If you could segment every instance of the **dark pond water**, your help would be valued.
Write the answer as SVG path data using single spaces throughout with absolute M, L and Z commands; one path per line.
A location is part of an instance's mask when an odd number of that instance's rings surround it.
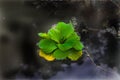
M 112 79 L 113 80 L 119 80 L 120 78 L 120 64 L 119 60 L 120 54 L 120 23 L 119 19 L 120 9 L 120 2 L 119 0 L 113 1 L 105 0 L 107 1 L 97 1 L 93 0 L 87 1 L 73 1 L 75 0 L 67 1 L 56 1 L 30 0 L 32 1 L 24 0 L 17 0 L 11 1 L 1 0 L 0 3 L 0 78 L 1 80 L 6 79 L 12 79 L 19 80 L 23 79 L 34 80 L 40 79 L 44 80 L 48 79 L 49 80 L 54 80 L 58 79 L 63 80 L 80 80 L 82 79 L 95 80 L 99 79 L 104 80 L 102 79 L 108 80 Z M 83 52 L 83 57 L 77 61 L 73 62 L 69 61 L 70 60 L 58 61 L 48 62 L 38 56 L 38 50 L 39 50 L 36 44 L 40 39 L 37 34 L 40 32 L 47 32 L 48 29 L 53 25 L 60 21 L 69 22 L 70 20 L 72 21 L 75 27 L 77 33 L 81 36 L 81 40 L 85 46 L 85 50 Z M 90 58 L 86 55 L 86 48 L 87 50 L 91 56 L 94 62 L 92 62 Z

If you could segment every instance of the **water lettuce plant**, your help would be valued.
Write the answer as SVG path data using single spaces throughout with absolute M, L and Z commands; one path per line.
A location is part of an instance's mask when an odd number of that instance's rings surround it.
M 67 24 L 67 23 L 62 22 L 58 22 L 57 24 L 50 29 L 49 29 L 47 33 L 38 33 L 38 34 L 41 39 L 38 43 L 38 47 L 40 48 L 39 56 L 47 60 L 48 61 L 59 60 L 70 59 L 71 61 L 75 61 L 79 59 L 82 55 L 82 50 L 84 47 L 85 46 L 81 43 L 80 38 L 77 34 L 74 29 L 74 27 L 71 22 Z

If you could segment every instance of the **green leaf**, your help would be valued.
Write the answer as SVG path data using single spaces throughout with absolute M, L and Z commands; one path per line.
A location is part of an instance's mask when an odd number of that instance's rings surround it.
M 56 27 L 56 30 L 57 28 L 60 32 L 60 36 L 61 35 L 63 39 L 67 39 L 74 31 L 73 25 L 71 23 L 67 24 L 63 22 L 59 22 Z
M 65 51 L 69 50 L 70 49 L 75 45 L 78 40 L 80 40 L 80 37 L 74 32 L 63 44 L 59 44 L 57 45 L 60 50 Z
M 54 51 L 56 52 L 53 53 L 53 55 L 57 60 L 61 60 L 66 59 L 66 58 L 68 55 L 69 54 L 64 51 L 60 51 L 62 50 L 58 49 Z
M 84 46 L 80 41 L 76 41 L 75 45 L 72 47 L 77 50 L 81 50 L 85 47 Z
M 76 40 L 71 38 L 67 39 L 63 44 L 59 44 L 57 45 L 60 50 L 65 51 L 66 51 L 72 48 L 75 43 Z
M 63 51 L 66 51 L 70 49 L 71 47 L 72 49 L 72 45 L 68 43 L 64 43 L 66 44 L 58 44 L 58 48 Z
M 82 55 L 82 51 L 77 52 L 75 51 L 71 51 L 71 52 L 68 56 L 68 58 L 72 60 L 73 61 L 75 61 L 79 59 Z
M 44 51 L 46 53 L 50 53 L 56 49 L 57 47 L 55 43 L 56 42 L 51 41 L 53 40 L 46 39 L 42 39 L 38 44 L 39 48 L 43 50 L 41 51 Z
M 48 34 L 46 33 L 38 33 L 39 36 L 43 38 L 49 38 Z
M 56 41 L 58 44 L 61 38 L 61 35 L 59 31 L 60 30 L 58 30 L 53 27 L 54 28 L 51 28 L 48 32 L 48 34 L 52 40 Z
M 77 36 L 79 35 L 75 32 L 74 31 L 70 37 L 71 38 L 78 40 L 80 40 L 80 36 Z

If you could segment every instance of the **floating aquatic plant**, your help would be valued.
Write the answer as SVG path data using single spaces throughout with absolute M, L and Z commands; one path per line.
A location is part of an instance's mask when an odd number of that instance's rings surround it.
M 67 24 L 63 22 L 57 22 L 59 23 L 54 26 L 49 30 L 48 31 L 47 33 L 38 33 L 38 35 L 39 35 L 41 39 L 38 43 L 38 47 L 40 48 L 39 56 L 47 60 L 47 61 L 60 60 L 68 59 L 68 58 L 73 61 L 75 61 L 79 59 L 82 55 L 82 50 L 84 47 L 82 43 L 80 42 L 80 38 L 75 31 L 73 26 L 72 23 L 69 23 Z

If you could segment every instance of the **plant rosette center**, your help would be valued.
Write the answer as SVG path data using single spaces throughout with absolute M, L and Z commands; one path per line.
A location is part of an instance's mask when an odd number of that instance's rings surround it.
M 82 54 L 82 50 L 84 47 L 84 46 L 80 40 L 80 36 L 78 36 L 74 29 L 73 25 L 71 24 L 73 23 L 69 23 L 67 24 L 63 22 L 58 22 L 58 24 L 57 24 L 53 27 L 50 29 L 49 29 L 47 33 L 38 33 L 38 34 L 41 39 L 38 43 L 39 44 L 37 44 L 40 49 L 39 54 L 39 56 L 43 58 L 48 61 L 61 60 L 70 59 L 71 61 L 75 61 L 79 59 L 80 57 L 81 59 Z

